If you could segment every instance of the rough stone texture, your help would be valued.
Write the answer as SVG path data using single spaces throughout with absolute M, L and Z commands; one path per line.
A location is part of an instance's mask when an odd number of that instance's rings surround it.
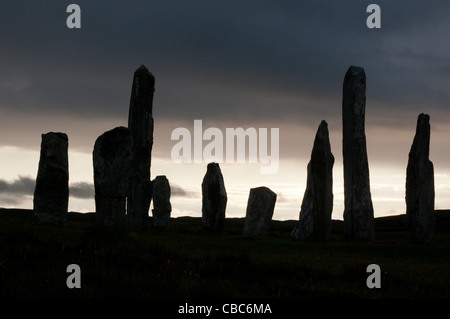
M 359 241 L 370 241 L 374 239 L 374 214 L 370 190 L 369 171 L 366 146 L 365 125 L 365 104 L 366 76 L 363 68 L 359 67 L 351 66 L 346 73 L 343 86 L 343 150 L 344 172 L 344 191 L 345 199 L 344 222 L 344 228 L 346 237 Z
M 126 211 L 126 198 L 128 190 L 132 156 L 133 141 L 130 129 L 123 127 L 116 127 L 98 137 L 95 143 L 93 153 L 94 180 L 95 194 L 96 215 L 97 223 L 101 225 L 109 226 L 122 225 L 125 223 Z
M 333 205 L 333 180 L 332 171 L 334 163 L 334 157 L 331 152 L 331 148 L 329 138 L 328 126 L 326 122 L 322 120 L 316 134 L 310 162 L 308 163 L 307 174 L 307 184 L 302 203 L 298 224 L 293 230 L 291 234 L 294 239 L 301 239 L 328 240 L 331 230 L 331 220 Z
M 170 216 L 172 209 L 170 200 L 171 192 L 169 181 L 166 176 L 161 175 L 155 178 L 152 183 L 153 187 L 153 208 L 152 212 L 153 218 L 153 223 L 154 227 L 159 228 L 168 229 L 170 221 Z
M 69 188 L 68 183 L 69 179 L 68 156 L 68 136 L 64 133 L 58 133 L 50 132 L 42 135 L 39 165 L 34 194 L 34 212 L 40 221 L 48 222 L 61 225 L 66 225 L 67 217 L 69 194 Z
M 429 160 L 430 132 L 429 115 L 421 113 L 418 117 L 416 131 L 412 146 L 409 155 L 407 168 L 406 187 L 406 216 L 407 224 L 411 232 L 411 243 L 418 244 L 430 244 L 434 236 L 435 228 L 434 203 L 435 199 L 434 180 L 434 172 L 433 163 Z
M 135 71 L 133 81 L 129 112 L 128 127 L 131 130 L 134 143 L 132 167 L 127 203 L 127 214 L 130 227 L 136 230 L 143 229 L 146 227 L 152 194 L 152 189 L 150 177 L 151 154 L 153 142 L 153 132 L 154 124 L 152 114 L 155 79 L 145 66 L 142 65 Z
M 223 177 L 218 163 L 209 163 L 207 166 L 207 171 L 202 182 L 202 223 L 204 228 L 213 232 L 218 232 L 222 231 L 225 219 L 225 215 L 227 200 L 227 195 Z
M 266 187 L 251 188 L 250 190 L 243 233 L 246 237 L 264 237 L 269 229 L 273 214 L 277 196 L 273 191 Z

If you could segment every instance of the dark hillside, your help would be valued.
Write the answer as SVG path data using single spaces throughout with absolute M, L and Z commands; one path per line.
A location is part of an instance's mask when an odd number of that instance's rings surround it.
M 69 213 L 68 224 L 65 228 L 41 224 L 35 221 L 30 210 L 2 209 L 0 213 L 0 298 L 79 298 L 168 299 L 185 300 L 195 298 L 238 300 L 257 299 L 276 300 L 323 298 L 401 299 L 432 298 L 450 298 L 450 234 L 449 229 L 450 211 L 436 211 L 438 233 L 430 246 L 409 245 L 409 234 L 402 225 L 403 216 L 377 218 L 375 225 L 375 241 L 366 244 L 344 240 L 342 222 L 334 221 L 330 241 L 323 243 L 294 241 L 289 234 L 297 221 L 273 221 L 268 237 L 257 239 L 245 238 L 242 234 L 244 219 L 227 219 L 222 234 L 212 234 L 202 230 L 200 218 L 184 217 L 172 219 L 168 232 L 151 229 L 139 232 L 131 232 L 125 229 L 106 230 L 95 227 L 95 214 Z M 370 289 L 366 286 L 367 266 L 374 263 L 381 267 L 381 289 Z M 77 263 L 81 269 L 81 289 L 68 289 L 66 266 Z

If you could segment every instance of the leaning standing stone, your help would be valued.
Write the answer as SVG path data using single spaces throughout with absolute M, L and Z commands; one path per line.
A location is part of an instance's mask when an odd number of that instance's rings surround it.
M 411 233 L 411 243 L 418 244 L 430 244 L 434 236 L 435 228 L 434 203 L 435 198 L 434 181 L 434 170 L 433 163 L 429 160 L 430 132 L 429 115 L 421 113 L 418 117 L 415 137 L 409 155 L 407 170 L 406 185 L 406 213 L 407 223 Z
M 94 146 L 93 157 L 94 179 L 96 214 L 97 223 L 101 225 L 110 226 L 121 225 L 125 223 L 126 211 L 126 198 L 128 189 L 132 155 L 133 142 L 130 129 L 123 127 L 116 127 L 98 137 Z
M 153 208 L 152 212 L 153 216 L 153 224 L 155 228 L 168 229 L 170 221 L 170 216 L 172 209 L 170 200 L 171 192 L 169 181 L 166 176 L 161 175 L 155 178 L 152 183 L 153 187 Z
M 225 188 L 224 180 L 218 163 L 208 163 L 207 170 L 202 183 L 202 223 L 204 228 L 213 232 L 218 232 L 222 231 L 224 225 L 227 200 L 227 194 Z
M 257 188 L 252 188 L 250 191 L 247 207 L 243 235 L 249 237 L 261 237 L 265 236 L 270 227 L 270 224 L 274 211 L 277 195 L 267 187 L 259 187 Z
M 68 180 L 69 182 L 68 155 L 68 136 L 64 133 L 58 133 L 50 132 L 46 134 L 42 134 L 40 157 L 33 202 L 34 206 L 34 212 L 40 221 L 49 222 L 54 224 L 65 225 L 67 220 L 69 193 Z
M 343 86 L 343 101 L 342 105 L 343 117 L 343 150 L 344 172 L 344 191 L 345 199 L 344 222 L 344 229 L 346 237 L 359 241 L 370 241 L 374 239 L 374 214 L 370 190 L 369 171 L 366 146 L 365 126 L 366 76 L 363 68 L 359 67 L 351 66 L 346 73 Z
M 310 161 L 307 170 L 307 184 L 301 208 L 298 225 L 294 229 L 291 234 L 294 239 L 312 239 L 324 241 L 328 239 L 331 231 L 331 221 L 333 205 L 333 184 L 332 171 L 334 163 L 334 157 L 332 153 L 329 138 L 328 126 L 326 122 L 322 121 L 319 126 L 315 139 Z

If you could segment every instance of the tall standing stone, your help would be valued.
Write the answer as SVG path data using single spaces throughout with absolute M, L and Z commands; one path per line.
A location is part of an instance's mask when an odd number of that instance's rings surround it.
M 153 142 L 153 131 L 154 125 L 152 113 L 155 78 L 144 65 L 135 70 L 133 81 L 130 103 L 128 123 L 128 127 L 131 131 L 134 143 L 132 165 L 127 203 L 127 210 L 128 220 L 131 228 L 138 230 L 146 227 L 152 194 L 150 175 L 151 158 L 151 154 Z
M 162 175 L 157 177 L 152 181 L 153 189 L 153 208 L 152 212 L 153 218 L 153 224 L 155 228 L 167 229 L 169 225 L 170 221 L 170 216 L 172 209 L 170 200 L 171 192 L 169 181 L 166 176 Z
M 207 166 L 207 171 L 203 179 L 202 184 L 202 223 L 204 228 L 213 232 L 218 232 L 222 231 L 224 225 L 227 200 L 227 195 L 223 177 L 218 163 L 209 163 Z
M 272 219 L 277 196 L 273 191 L 266 187 L 258 187 L 250 189 L 243 234 L 248 237 L 262 237 L 266 235 L 270 227 L 270 223 Z
M 359 241 L 370 241 L 374 239 L 374 214 L 370 190 L 369 171 L 366 146 L 365 126 L 366 76 L 363 68 L 359 67 L 351 66 L 345 75 L 343 87 L 343 150 L 344 172 L 344 191 L 345 199 L 344 222 L 344 228 L 346 237 Z
M 418 117 L 415 136 L 413 142 L 409 155 L 406 176 L 406 213 L 407 223 L 411 233 L 411 243 L 418 244 L 431 244 L 435 230 L 434 202 L 435 200 L 434 177 L 434 169 L 433 164 L 429 159 L 430 137 L 430 132 L 429 115 L 421 113 Z
M 69 179 L 68 156 L 68 136 L 64 133 L 60 133 L 50 132 L 46 134 L 42 134 L 40 157 L 33 202 L 34 206 L 34 212 L 40 221 L 49 222 L 54 224 L 65 225 L 67 220 L 69 193 L 69 188 L 68 183 Z
M 302 203 L 298 224 L 291 233 L 292 237 L 296 239 L 303 239 L 328 240 L 331 230 L 331 221 L 333 205 L 333 180 L 332 171 L 334 163 L 334 157 L 332 153 L 329 138 L 328 126 L 326 122 L 322 121 L 319 126 L 315 139 L 310 161 L 307 170 L 307 184 Z
M 129 179 L 132 157 L 133 141 L 130 129 L 123 127 L 117 127 L 104 133 L 98 137 L 95 143 L 93 153 L 94 182 L 95 192 L 96 218 L 98 224 L 108 226 L 121 225 L 125 223 L 126 213 L 126 200 L 129 184 Z

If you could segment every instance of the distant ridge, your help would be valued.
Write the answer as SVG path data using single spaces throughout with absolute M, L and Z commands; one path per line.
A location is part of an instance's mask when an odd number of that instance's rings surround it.
M 406 231 L 405 218 L 406 214 L 400 214 L 398 215 L 375 217 L 375 231 Z M 435 210 L 436 224 L 436 232 L 441 233 L 450 233 L 450 209 L 440 209 Z M 91 221 L 95 221 L 95 212 L 79 213 L 81 212 L 68 212 L 68 220 Z M 9 214 L 7 215 L 17 214 L 26 217 L 33 214 L 33 209 L 9 208 L 0 208 L 0 223 L 1 221 L 1 214 Z M 278 229 L 286 229 L 289 233 L 298 222 L 298 220 L 272 220 L 272 225 Z M 178 217 L 171 217 L 172 220 L 177 221 L 181 221 L 189 223 L 201 225 L 201 217 L 183 216 Z M 230 217 L 225 219 L 225 226 L 230 225 L 243 224 L 245 220 L 245 217 Z M 343 226 L 343 220 L 332 220 L 332 232 L 339 232 Z M 150 220 L 153 217 L 149 217 Z

